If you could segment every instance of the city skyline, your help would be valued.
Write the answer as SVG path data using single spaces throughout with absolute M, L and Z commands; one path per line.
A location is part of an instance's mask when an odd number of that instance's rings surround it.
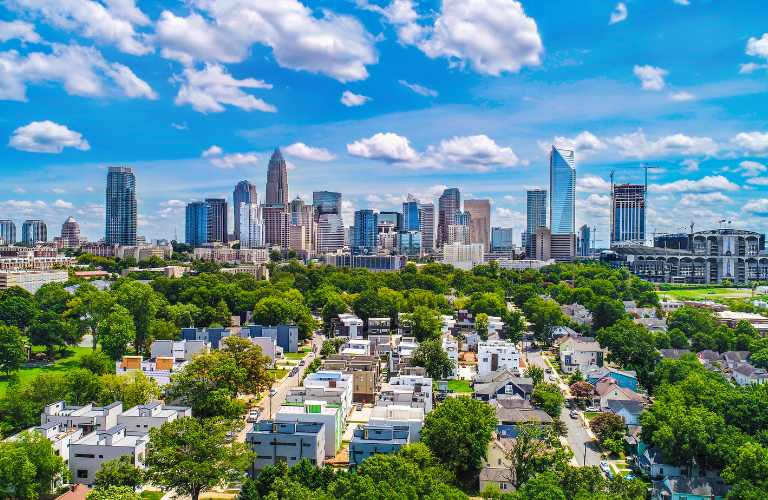
M 254 183 L 263 200 L 268 159 L 275 146 L 283 149 L 291 187 L 289 200 L 299 194 L 308 203 L 316 190 L 343 192 L 345 224 L 350 224 L 356 209 L 398 210 L 409 191 L 422 203 L 435 202 L 445 187 L 458 187 L 465 199 L 490 198 L 492 226 L 513 227 L 518 236 L 525 225 L 525 189 L 547 186 L 547 150 L 551 143 L 577 151 L 576 224 L 597 227 L 598 247 L 607 245 L 610 215 L 609 171 L 618 170 L 617 183 L 640 183 L 642 162 L 658 167 L 650 172 L 646 232 L 677 231 L 695 219 L 698 228 L 716 227 L 718 219 L 734 220 L 734 226 L 767 230 L 768 200 L 768 137 L 765 68 L 768 56 L 765 26 L 747 12 L 761 3 L 747 1 L 741 10 L 702 0 L 683 6 L 667 0 L 627 4 L 627 17 L 609 24 L 615 4 L 593 1 L 579 8 L 564 2 L 547 3 L 486 1 L 509 20 L 508 30 L 532 35 L 527 46 L 505 33 L 503 51 L 460 45 L 453 37 L 438 40 L 429 11 L 446 21 L 452 15 L 450 2 L 402 2 L 412 8 L 423 38 L 410 42 L 403 38 L 407 24 L 382 2 L 303 3 L 305 28 L 339 35 L 340 24 L 319 21 L 323 7 L 355 24 L 358 53 L 345 46 L 342 54 L 308 53 L 311 49 L 237 38 L 236 48 L 183 44 L 166 29 L 171 15 L 186 21 L 195 12 L 212 19 L 215 14 L 175 2 L 137 2 L 139 17 L 107 9 L 108 14 L 133 28 L 118 40 L 88 29 L 85 18 L 74 31 L 36 8 L 22 16 L 19 11 L 0 7 L 0 57 L 18 68 L 0 79 L 0 104 L 7 119 L 1 123 L 3 184 L 0 188 L 0 218 L 15 221 L 18 233 L 24 219 L 40 219 L 56 229 L 71 215 L 80 222 L 82 235 L 93 241 L 103 236 L 105 170 L 112 166 L 131 166 L 137 176 L 138 233 L 149 239 L 183 237 L 185 204 L 210 197 L 230 199 L 233 186 L 244 178 Z M 81 63 L 90 87 L 81 87 L 54 71 L 32 77 L 24 63 L 33 54 Z M 481 12 L 468 12 L 466 21 L 498 37 Z M 228 96 L 215 95 L 212 81 L 227 82 Z M 689 220 L 668 219 L 665 213 L 684 212 Z M 719 37 L 708 36 L 716 25 Z

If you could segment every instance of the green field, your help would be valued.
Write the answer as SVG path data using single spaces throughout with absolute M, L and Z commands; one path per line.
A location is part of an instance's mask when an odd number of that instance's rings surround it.
M 450 392 L 459 393 L 471 393 L 473 392 L 469 381 L 465 380 L 449 380 L 447 385 Z
M 674 300 L 710 300 L 742 298 L 748 298 L 752 296 L 752 290 L 749 288 L 734 288 L 702 287 L 700 288 L 685 288 L 669 290 L 661 290 L 657 292 L 662 299 L 666 298 Z
M 287 352 L 283 354 L 287 360 L 300 360 L 304 358 L 307 354 L 306 352 L 298 352 L 294 353 L 290 352 Z
M 74 368 L 80 367 L 80 358 L 86 353 L 90 352 L 92 349 L 88 347 L 70 347 L 64 357 L 56 361 L 52 366 L 32 368 L 23 368 L 16 373 L 20 382 L 24 382 L 33 378 L 42 373 L 55 372 L 65 372 Z M 0 377 L 0 395 L 5 393 L 8 383 L 7 377 Z
M 159 500 L 163 497 L 163 493 L 158 491 L 143 491 L 140 496 L 144 500 Z
M 601 412 L 594 412 L 586 411 L 583 413 L 586 420 L 589 421 L 590 421 L 596 417 L 596 416 L 601 414 Z

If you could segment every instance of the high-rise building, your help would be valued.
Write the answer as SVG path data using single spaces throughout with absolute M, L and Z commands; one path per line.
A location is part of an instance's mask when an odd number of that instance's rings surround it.
M 266 189 L 266 196 L 265 203 L 268 205 L 279 205 L 277 204 L 287 205 L 289 200 L 288 187 L 287 166 L 279 148 L 276 148 L 271 157 L 268 165 Z
M 377 223 L 380 227 L 383 224 L 387 223 L 391 224 L 395 231 L 401 230 L 403 226 L 403 216 L 400 212 L 390 211 L 380 211 L 377 216 Z
M 235 187 L 233 191 L 233 206 L 234 232 L 235 238 L 239 238 L 241 231 L 241 206 L 244 204 L 252 204 L 258 206 L 258 196 L 256 186 L 246 180 L 241 180 Z
M 402 208 L 402 225 L 399 230 L 406 231 L 420 231 L 419 202 L 413 196 L 409 194 L 406 202 L 403 203 Z
M 265 231 L 261 208 L 257 203 L 242 203 L 240 206 L 239 220 L 240 218 L 240 232 L 237 236 L 240 242 L 240 248 L 256 248 L 264 246 L 265 242 Z
M 317 253 L 330 253 L 335 252 L 344 246 L 345 234 L 345 229 L 340 214 L 330 214 L 326 213 L 318 216 L 317 231 Z
M 299 196 L 290 202 L 290 208 L 289 249 L 309 254 L 315 250 L 316 231 L 315 216 L 314 206 L 306 204 Z
M 110 167 L 108 171 L 106 194 L 106 221 L 105 242 L 109 245 L 135 246 L 137 242 L 137 215 L 136 182 L 132 167 Z
M 493 227 L 491 230 L 491 243 L 490 247 L 492 251 L 508 251 L 514 249 L 513 236 L 513 228 Z
M 377 216 L 377 247 L 382 250 L 392 251 L 396 249 L 398 232 L 394 223 L 389 220 L 383 220 Z
M 422 203 L 419 208 L 420 213 L 419 217 L 420 223 L 419 229 L 421 233 L 422 252 L 426 253 L 430 253 L 434 252 L 435 246 L 435 217 L 434 204 L 430 202 L 431 203 Z
M 546 227 L 538 227 L 533 235 L 529 235 L 533 246 L 533 256 L 536 260 L 547 261 L 553 257 L 552 252 L 552 234 L 550 229 Z
M 186 244 L 196 247 L 202 246 L 209 241 L 208 235 L 209 223 L 209 215 L 208 204 L 202 201 L 187 203 L 185 215 L 185 240 Z
M 438 201 L 438 216 L 437 239 L 438 246 L 442 246 L 448 240 L 448 228 L 453 222 L 455 213 L 461 210 L 461 199 L 459 190 L 456 188 L 446 188 L 443 192 Z
M 22 238 L 21 240 L 23 245 L 32 246 L 40 242 L 47 242 L 47 226 L 45 222 L 41 220 L 28 219 L 23 222 L 22 229 Z
M 317 218 L 324 214 L 332 214 L 341 216 L 342 212 L 342 196 L 340 192 L 320 191 L 315 191 L 313 194 L 313 204 Z
M 550 153 L 550 208 L 551 252 L 552 258 L 558 261 L 572 261 L 576 253 L 575 220 L 575 192 L 576 170 L 575 155 L 573 151 L 560 148 L 553 146 Z
M 577 243 L 578 251 L 578 255 L 583 257 L 587 257 L 591 256 L 591 231 L 588 225 L 584 224 L 579 229 L 579 234 Z
M 644 185 L 632 184 L 621 184 L 612 186 L 611 229 L 611 246 L 618 244 L 644 244 L 646 235 L 646 218 L 645 203 L 646 189 Z
M 486 199 L 468 199 L 464 201 L 464 211 L 470 213 L 470 242 L 483 244 L 485 252 L 490 251 L 490 235 L 491 213 L 490 200 Z
M 205 200 L 208 206 L 209 227 L 208 228 L 208 242 L 228 243 L 228 210 L 226 198 L 209 198 Z
M 409 256 L 420 256 L 422 252 L 422 235 L 420 231 L 400 231 L 398 235 L 397 242 L 398 250 L 399 254 Z
M 376 213 L 370 209 L 355 210 L 354 219 L 354 229 L 352 247 L 353 254 L 372 254 L 376 252 L 378 230 Z
M 12 245 L 16 243 L 16 228 L 15 223 L 11 220 L 0 220 L 0 239 L 4 245 Z
M 458 243 L 466 245 L 470 244 L 471 232 L 471 214 L 468 212 L 462 212 L 460 211 L 455 213 L 452 223 L 447 228 L 448 232 L 446 242 L 446 244 Z
M 264 241 L 267 246 L 277 246 L 283 249 L 287 249 L 289 245 L 290 227 L 290 223 L 291 217 L 288 208 L 285 204 L 263 204 L 261 208 L 264 222 L 264 233 L 265 231 Z
M 526 252 L 528 256 L 534 256 L 533 239 L 532 237 L 535 233 L 537 228 L 547 226 L 547 191 L 542 189 L 527 190 L 526 197 L 526 216 L 525 243 Z
M 61 245 L 65 248 L 76 248 L 80 246 L 80 230 L 79 223 L 70 215 L 62 225 L 61 232 Z

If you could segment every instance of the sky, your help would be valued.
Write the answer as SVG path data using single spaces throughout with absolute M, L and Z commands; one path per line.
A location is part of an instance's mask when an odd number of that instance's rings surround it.
M 183 238 L 185 203 L 209 197 L 228 197 L 238 180 L 251 180 L 263 198 L 267 162 L 274 147 L 280 147 L 288 161 L 290 195 L 310 200 L 313 190 L 342 191 L 347 225 L 355 208 L 398 209 L 410 192 L 423 202 L 434 201 L 445 187 L 459 187 L 463 198 L 491 198 L 493 226 L 514 227 L 516 240 L 525 224 L 525 189 L 548 186 L 547 152 L 553 143 L 577 151 L 577 223 L 596 228 L 597 246 L 608 243 L 610 173 L 616 182 L 644 182 L 644 166 L 649 166 L 648 233 L 714 228 L 727 219 L 734 228 L 768 231 L 768 10 L 765 0 L 741 0 L 737 3 L 712 0 L 522 0 L 4 0 L 0 7 L 0 217 L 13 219 L 42 218 L 54 236 L 68 215 L 78 219 L 84 236 L 95 240 L 104 236 L 104 195 L 107 166 L 126 165 L 136 169 L 140 233 L 148 238 Z

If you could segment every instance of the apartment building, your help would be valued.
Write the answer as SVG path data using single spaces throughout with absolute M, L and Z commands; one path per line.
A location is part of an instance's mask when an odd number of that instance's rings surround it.
M 433 408 L 432 378 L 416 375 L 399 375 L 401 376 L 392 377 L 388 383 L 383 384 L 376 404 L 380 406 L 400 405 L 423 409 L 425 414 L 429 413 Z
M 109 405 L 101 407 L 91 404 L 80 406 L 69 405 L 63 401 L 58 401 L 45 406 L 41 418 L 41 426 L 51 423 L 59 424 L 65 428 L 78 428 L 82 430 L 83 434 L 89 434 L 95 431 L 102 431 L 113 427 L 117 425 L 117 417 L 123 410 L 121 402 L 115 402 Z
M 408 426 L 376 426 L 368 424 L 366 425 L 359 425 L 353 432 L 353 436 L 350 442 L 349 449 L 349 463 L 351 468 L 359 465 L 365 460 L 375 454 L 390 454 L 397 453 L 401 448 L 409 443 L 410 432 Z
M 305 400 L 303 406 L 292 406 L 284 405 L 278 411 L 276 418 L 278 422 L 310 423 L 311 422 L 323 424 L 324 432 L 324 451 L 325 457 L 334 457 L 340 449 L 344 427 L 341 408 L 329 405 L 326 401 L 317 401 Z
M 320 467 L 324 464 L 325 452 L 325 425 L 321 422 L 286 422 L 278 420 L 263 420 L 256 423 L 246 435 L 245 442 L 255 454 L 251 475 L 269 465 L 274 465 L 280 462 L 286 463 L 289 467 L 295 465 L 303 459 L 307 459 L 312 464 Z
M 380 367 L 379 358 L 372 356 L 349 355 L 343 354 L 338 354 L 330 356 L 322 362 L 322 370 L 334 370 L 353 375 L 353 402 L 357 402 L 370 403 L 374 402 L 376 396 L 379 390 L 380 380 Z
M 148 435 L 129 435 L 125 426 L 120 424 L 102 430 L 98 430 L 90 433 L 70 445 L 70 453 L 69 466 L 73 482 L 90 485 L 94 483 L 96 474 L 105 462 L 124 456 L 128 456 L 135 467 L 142 467 L 148 439 Z
M 409 442 L 415 442 L 419 440 L 421 428 L 423 427 L 425 414 L 423 408 L 415 408 L 410 406 L 396 405 L 391 405 L 387 406 L 374 406 L 367 425 L 381 427 L 407 427 L 409 431 Z
M 170 406 L 165 404 L 161 401 L 153 401 L 147 404 L 137 405 L 127 410 L 118 415 L 117 419 L 118 425 L 124 425 L 127 435 L 141 436 L 149 433 L 150 429 L 161 427 L 165 422 L 170 422 L 183 417 L 192 416 L 192 411 L 190 407 L 178 406 Z
M 492 372 L 506 369 L 515 372 L 519 372 L 520 368 L 520 355 L 514 343 L 506 341 L 496 340 L 489 340 L 478 342 L 478 375 L 485 375 Z

